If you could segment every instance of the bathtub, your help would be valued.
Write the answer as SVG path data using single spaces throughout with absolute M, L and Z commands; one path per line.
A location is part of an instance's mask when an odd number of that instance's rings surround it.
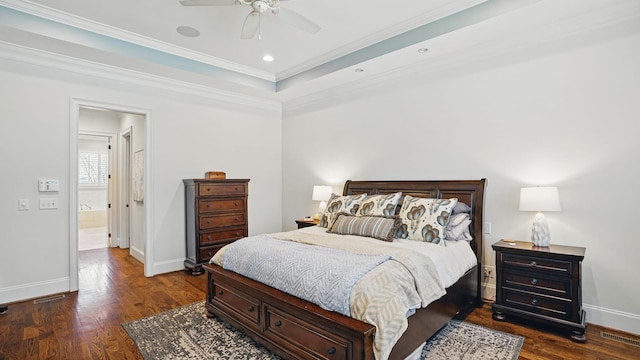
M 91 228 L 106 227 L 107 219 L 107 212 L 105 208 L 101 209 L 94 209 L 86 210 L 80 209 L 78 212 L 78 227 L 81 229 L 87 228 Z

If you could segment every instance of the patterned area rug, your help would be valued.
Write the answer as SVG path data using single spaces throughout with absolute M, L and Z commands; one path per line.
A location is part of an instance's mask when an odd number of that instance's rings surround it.
M 197 302 L 192 304 L 124 324 L 123 327 L 134 341 L 143 357 L 148 360 L 171 359 L 219 359 L 276 360 L 281 359 L 217 318 L 211 319 L 207 318 L 204 302 Z M 454 359 L 483 360 L 487 359 L 516 360 L 524 340 L 523 337 L 496 331 L 470 323 L 453 320 L 429 341 L 423 349 L 421 359 L 435 360 Z

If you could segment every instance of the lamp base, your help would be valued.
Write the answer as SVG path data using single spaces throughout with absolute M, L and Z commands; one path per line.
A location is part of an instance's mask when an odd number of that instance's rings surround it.
M 531 240 L 534 245 L 540 247 L 548 247 L 550 244 L 550 233 L 548 225 L 545 217 L 542 212 L 538 212 L 535 217 L 534 220 L 531 233 Z

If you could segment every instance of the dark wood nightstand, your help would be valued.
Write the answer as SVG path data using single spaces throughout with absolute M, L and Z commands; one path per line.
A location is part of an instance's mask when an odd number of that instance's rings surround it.
M 313 219 L 309 220 L 305 219 L 299 219 L 295 221 L 299 229 L 316 225 L 319 223 L 319 220 Z
M 536 247 L 530 242 L 502 240 L 491 246 L 496 252 L 496 300 L 492 307 L 494 320 L 505 320 L 510 315 L 534 321 L 569 331 L 569 336 L 573 341 L 582 343 L 586 341 L 585 330 L 585 312 L 582 308 L 581 265 L 586 249 L 581 247 L 554 245 L 547 247 Z

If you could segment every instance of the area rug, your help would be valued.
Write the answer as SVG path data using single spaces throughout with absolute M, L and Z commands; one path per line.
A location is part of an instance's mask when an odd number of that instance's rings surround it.
M 142 356 L 148 360 L 172 359 L 223 360 L 237 359 L 248 360 L 276 360 L 280 358 L 230 326 L 216 318 L 212 319 L 206 317 L 204 302 L 197 302 L 192 304 L 123 324 L 124 329 L 136 344 Z M 446 359 L 483 360 L 487 359 L 516 360 L 523 343 L 523 337 L 497 331 L 463 321 L 452 320 L 437 334 L 429 340 L 423 349 L 421 359 L 436 360 Z

